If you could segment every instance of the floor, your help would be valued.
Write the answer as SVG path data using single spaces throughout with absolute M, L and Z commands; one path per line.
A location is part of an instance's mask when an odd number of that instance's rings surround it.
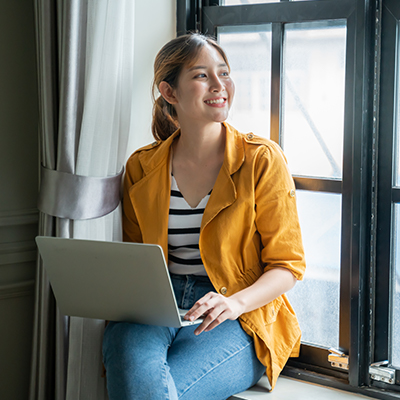
M 267 392 L 263 385 L 264 384 L 263 379 L 254 387 L 246 391 L 231 397 L 228 400 L 301 400 L 308 400 L 312 399 L 325 400 L 353 400 L 372 399 L 368 397 L 339 390 L 333 389 L 306 382 L 302 382 L 288 377 L 281 376 L 278 380 L 275 389 L 271 392 Z

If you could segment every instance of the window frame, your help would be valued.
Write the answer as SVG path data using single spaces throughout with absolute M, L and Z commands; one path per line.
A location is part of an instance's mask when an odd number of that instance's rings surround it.
M 375 307 L 379 312 L 375 313 L 374 324 L 374 346 L 373 361 L 378 362 L 384 360 L 390 360 L 390 321 L 391 295 L 390 290 L 391 286 L 393 255 L 393 222 L 394 204 L 400 204 L 400 188 L 394 182 L 395 123 L 397 74 L 400 67 L 398 58 L 399 50 L 400 10 L 400 3 L 392 0 L 382 0 L 382 35 L 381 58 L 379 121 L 379 135 L 377 181 L 377 218 L 376 241 L 376 266 L 374 271 L 375 287 L 374 295 Z M 396 385 L 391 385 L 379 382 L 373 382 L 374 386 L 384 389 L 400 391 L 400 367 L 393 367 L 396 371 Z

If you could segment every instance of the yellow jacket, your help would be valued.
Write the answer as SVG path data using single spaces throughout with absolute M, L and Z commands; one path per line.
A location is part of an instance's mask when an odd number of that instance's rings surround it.
M 208 275 L 214 287 L 218 292 L 228 296 L 252 284 L 266 271 L 278 266 L 288 268 L 298 280 L 302 279 L 305 269 L 305 262 L 295 197 L 294 184 L 286 164 L 286 160 L 279 146 L 273 142 L 250 134 L 244 135 L 225 123 L 226 131 L 226 145 L 224 161 L 203 216 L 199 242 L 201 256 Z M 163 248 L 166 260 L 168 257 L 168 224 L 170 189 L 170 145 L 179 134 L 179 129 L 167 140 L 154 143 L 135 152 L 127 162 L 124 190 L 124 241 L 158 244 Z M 243 329 L 254 338 L 254 344 L 258 358 L 265 367 L 272 389 L 289 356 L 298 356 L 301 332 L 294 312 L 286 296 L 282 295 L 267 305 L 239 317 Z

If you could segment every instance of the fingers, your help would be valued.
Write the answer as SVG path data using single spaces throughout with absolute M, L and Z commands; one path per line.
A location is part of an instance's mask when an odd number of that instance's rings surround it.
M 216 312 L 210 312 L 203 322 L 198 326 L 194 332 L 197 336 L 198 335 L 203 332 L 207 332 L 213 329 L 217 326 L 219 325 L 227 319 L 228 313 L 227 313 L 223 311 L 222 313 L 215 317 L 218 313 Z
M 188 312 L 184 318 L 193 321 L 201 316 L 205 316 L 204 320 L 196 329 L 194 333 L 197 335 L 205 331 L 210 331 L 227 319 L 235 319 L 241 314 L 238 311 L 238 307 L 235 306 L 235 301 L 214 292 L 210 292 L 196 302 L 195 304 Z
M 193 306 L 187 313 L 185 316 L 185 319 L 193 321 L 198 318 L 199 318 L 204 315 L 206 315 L 212 310 L 213 306 L 210 302 L 210 301 L 215 293 L 211 292 L 210 292 L 197 301 Z

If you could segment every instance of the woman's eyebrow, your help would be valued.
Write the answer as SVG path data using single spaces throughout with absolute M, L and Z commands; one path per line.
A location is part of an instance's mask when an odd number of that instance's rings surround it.
M 191 71 L 201 69 L 207 69 L 207 66 L 197 65 L 192 67 L 187 71 Z M 223 63 L 218 65 L 219 68 L 227 67 L 227 64 L 225 63 Z

